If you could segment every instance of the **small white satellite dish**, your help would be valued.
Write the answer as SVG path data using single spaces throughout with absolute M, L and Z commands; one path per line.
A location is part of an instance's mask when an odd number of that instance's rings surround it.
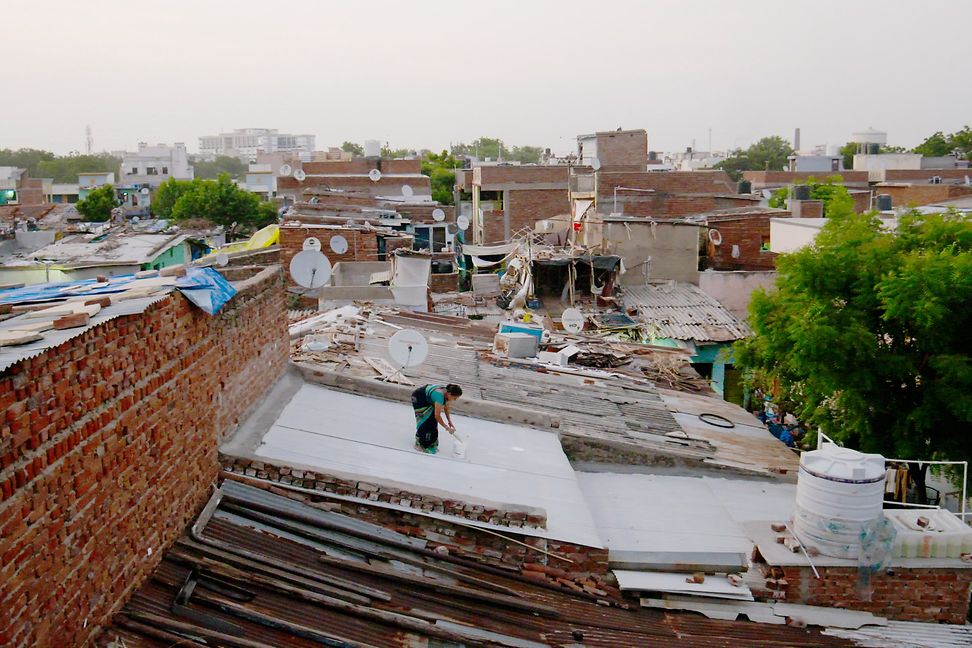
M 413 367 L 421 365 L 427 357 L 429 352 L 428 343 L 425 338 L 419 331 L 412 329 L 402 329 L 394 334 L 389 340 L 388 345 L 389 356 L 396 365 L 403 368 Z
M 331 238 L 329 244 L 331 250 L 335 253 L 340 255 L 344 254 L 348 251 L 349 245 L 347 239 L 341 235 L 336 235 Z
M 464 215 L 460 215 L 456 221 L 456 226 L 461 230 L 467 230 L 470 224 L 468 216 Z
M 303 250 L 295 255 L 290 264 L 290 274 L 297 284 L 306 288 L 318 288 L 324 285 L 329 281 L 331 274 L 331 265 L 326 256 L 319 251 L 309 250 Z
M 229 258 L 227 254 L 221 251 L 216 257 L 216 264 L 222 267 L 226 266 L 229 262 Z
M 708 229 L 708 239 L 712 242 L 714 246 L 720 246 L 722 242 L 722 236 L 720 231 L 716 229 Z
M 579 333 L 584 329 L 585 318 L 581 311 L 575 308 L 568 308 L 563 311 L 561 318 L 561 322 L 564 329 L 571 333 Z
M 445 212 L 441 208 L 437 208 L 432 211 L 432 216 L 434 221 L 438 222 L 442 222 L 445 218 Z
M 594 157 L 591 162 L 592 169 L 597 172 L 601 167 L 601 162 L 598 157 Z
M 306 173 L 302 169 L 298 169 L 293 172 L 293 176 L 297 181 L 302 182 L 306 177 Z
M 304 250 L 316 251 L 320 251 L 322 247 L 320 240 L 314 237 L 309 237 L 303 241 L 302 248 Z
M 409 198 L 413 196 L 414 192 L 411 186 L 406 184 L 401 187 L 401 192 L 404 197 Z
M 283 164 L 279 169 L 279 176 L 287 176 L 291 175 L 292 171 L 292 167 L 288 164 Z
M 140 193 L 143 195 L 147 195 L 150 193 L 150 189 L 148 187 L 144 187 L 140 189 Z
M 138 216 L 134 216 L 131 220 L 131 222 L 134 224 L 138 224 L 136 223 L 140 222 L 140 218 Z
M 368 174 L 370 180 L 374 182 L 378 182 L 382 176 L 381 171 L 377 169 L 371 169 Z

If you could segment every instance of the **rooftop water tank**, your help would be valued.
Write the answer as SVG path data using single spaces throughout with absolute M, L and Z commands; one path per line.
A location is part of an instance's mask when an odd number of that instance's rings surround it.
M 885 482 L 885 459 L 880 455 L 863 453 L 828 443 L 817 450 L 804 453 L 801 457 L 798 479 L 793 529 L 801 543 L 815 547 L 821 554 L 841 558 L 856 559 L 860 553 L 862 536 L 867 526 L 882 516 Z
M 379 140 L 364 140 L 364 153 L 365 157 L 380 157 L 381 144 Z

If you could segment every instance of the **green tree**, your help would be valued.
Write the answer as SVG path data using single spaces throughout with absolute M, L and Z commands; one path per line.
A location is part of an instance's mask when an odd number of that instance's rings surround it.
M 461 166 L 460 162 L 450 153 L 444 150 L 439 154 L 427 153 L 422 162 L 422 174 L 430 177 L 431 186 L 433 199 L 443 204 L 454 204 L 455 169 Z
M 249 166 L 238 158 L 230 156 L 218 156 L 212 161 L 198 160 L 193 160 L 194 178 L 203 179 L 215 179 L 222 174 L 227 174 L 233 179 L 240 179 L 246 172 Z
M 227 174 L 222 174 L 215 180 L 193 180 L 187 189 L 182 192 L 171 207 L 171 219 L 182 220 L 201 218 L 229 229 L 236 225 L 235 231 L 251 231 L 276 221 L 277 214 L 273 204 L 261 201 L 257 196 L 237 186 Z
M 846 208 L 834 212 L 812 246 L 778 257 L 776 290 L 755 293 L 749 310 L 754 336 L 735 345 L 735 359 L 765 389 L 778 385 L 777 398 L 793 404 L 794 412 L 812 428 L 821 427 L 829 436 L 859 449 L 894 457 L 972 459 L 972 338 L 967 333 L 972 323 L 972 217 L 953 211 L 936 214 L 908 213 L 900 218 L 895 231 L 890 231 L 872 214 L 856 215 Z
M 857 143 L 853 142 L 848 142 L 838 150 L 843 159 L 843 165 L 846 170 L 853 170 L 853 158 L 857 151 Z
M 341 150 L 351 153 L 355 157 L 360 157 L 364 155 L 364 150 L 362 146 L 358 144 L 349 141 L 345 141 L 340 145 Z
M 516 161 L 522 164 L 536 164 L 540 162 L 543 151 L 542 147 L 530 146 L 515 146 L 504 155 L 504 160 Z
M 788 166 L 789 158 L 794 152 L 788 141 L 778 136 L 768 136 L 762 138 L 744 150 L 738 149 L 723 161 L 714 165 L 714 168 L 724 170 L 733 180 L 738 181 L 742 176 L 742 171 L 753 170 L 782 170 Z
M 387 158 L 391 159 L 396 158 L 409 158 L 418 155 L 417 151 L 413 149 L 405 148 L 392 149 L 385 145 L 380 148 L 380 156 L 383 158 Z
M 26 148 L 14 150 L 10 149 L 0 149 L 0 166 L 9 166 L 27 169 L 31 177 L 43 177 L 37 174 L 37 165 L 42 161 L 54 160 L 56 156 L 51 152 L 43 150 Z
M 854 202 L 848 191 L 844 185 L 842 176 L 834 175 L 821 182 L 810 176 L 806 182 L 801 184 L 810 187 L 810 200 L 820 200 L 823 204 L 823 212 L 824 218 L 854 210 Z M 782 208 L 787 208 L 787 200 L 791 195 L 791 187 L 785 187 L 773 193 L 769 201 L 769 207 Z
M 51 160 L 42 160 L 37 163 L 35 171 L 31 175 L 35 177 L 53 178 L 55 182 L 72 183 L 78 183 L 78 174 L 86 172 L 111 172 L 118 173 L 122 159 L 106 154 L 98 154 L 96 155 L 73 155 L 57 157 Z
M 154 216 L 158 218 L 168 219 L 173 217 L 173 210 L 179 198 L 186 193 L 192 190 L 202 180 L 196 179 L 189 181 L 170 178 L 160 185 L 152 199 L 151 204 L 151 210 Z
M 85 198 L 76 203 L 76 208 L 85 221 L 102 222 L 110 220 L 111 216 L 111 211 L 120 204 L 118 200 L 113 186 L 109 184 L 105 184 L 89 192 Z
M 922 154 L 927 157 L 935 157 L 948 155 L 956 152 L 965 159 L 972 159 L 972 130 L 968 125 L 960 130 L 947 135 L 940 130 L 926 138 L 920 145 L 914 148 L 913 152 Z

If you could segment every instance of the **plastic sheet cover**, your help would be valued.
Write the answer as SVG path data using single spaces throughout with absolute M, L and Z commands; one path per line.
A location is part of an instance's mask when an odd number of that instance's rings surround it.
M 225 278 L 212 268 L 207 267 L 203 268 L 188 268 L 186 276 L 177 282 L 176 287 L 181 293 L 195 305 L 210 315 L 214 315 L 231 299 L 235 296 L 237 291 Z

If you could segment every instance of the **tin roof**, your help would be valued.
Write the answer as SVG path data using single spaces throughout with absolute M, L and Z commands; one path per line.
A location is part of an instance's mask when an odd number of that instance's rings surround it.
M 466 557 L 432 550 L 426 542 L 299 501 L 226 480 L 191 529 L 175 545 L 95 643 L 103 647 L 122 640 L 127 647 L 170 646 L 177 642 L 205 640 L 206 645 L 315 646 L 502 646 L 510 648 L 652 646 L 713 646 L 740 645 L 768 648 L 800 645 L 811 647 L 850 646 L 854 643 L 812 629 L 708 619 L 690 614 L 639 608 L 637 599 L 625 599 L 609 584 L 597 594 L 569 589 L 547 580 L 528 578 L 524 572 L 488 567 Z
M 666 282 L 637 286 L 624 286 L 623 299 L 626 309 L 637 309 L 642 320 L 652 328 L 656 337 L 695 342 L 727 342 L 744 338 L 751 334 L 749 327 L 735 316 L 714 298 L 692 284 L 684 282 Z

